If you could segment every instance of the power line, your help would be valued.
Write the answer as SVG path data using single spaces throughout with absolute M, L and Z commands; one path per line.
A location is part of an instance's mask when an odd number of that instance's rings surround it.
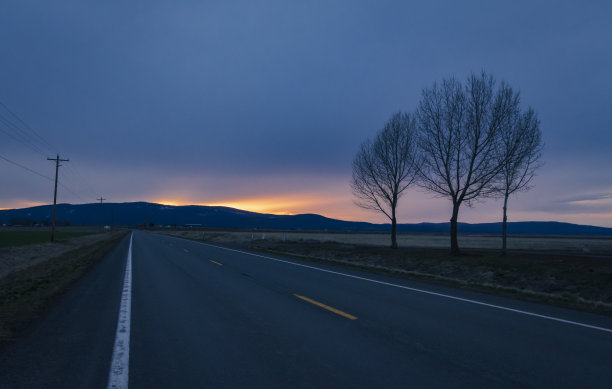
M 5 128 L 0 127 L 0 131 L 27 147 L 39 154 L 45 155 L 44 151 L 34 143 L 30 140 L 26 138 L 23 134 L 19 132 L 17 127 L 0 114 L 0 124 L 4 124 Z M 10 132 L 4 128 L 14 129 L 12 130 L 17 130 L 17 132 Z
M 29 149 L 43 156 L 47 154 L 45 150 L 52 150 L 56 148 L 46 139 L 35 130 L 18 115 L 0 100 L 0 113 L 0 131 Z M 50 177 L 9 159 L 5 157 L 0 156 L 3 159 L 12 164 L 49 180 L 54 181 Z M 77 176 L 76 181 L 85 185 L 95 197 L 96 192 L 91 186 L 76 170 L 71 170 Z M 88 202 L 85 199 L 69 187 L 61 182 L 57 183 L 66 190 L 84 203 Z
M 87 203 L 87 199 L 86 201 L 83 197 L 76 193 L 67 186 L 60 182 L 57 184 L 59 185 L 63 188 L 69 192 L 74 196 L 81 200 L 83 203 Z
M 1 106 L 8 112 L 19 122 L 27 129 L 36 137 L 52 150 L 56 148 L 47 140 L 43 137 L 29 125 L 20 117 L 5 104 L 1 101 L 0 102 L 0 106 Z M 20 130 L 24 133 L 26 131 Z
M 14 165 L 30 172 L 48 180 L 53 182 L 53 178 L 25 166 L 21 164 L 11 160 L 1 155 L 0 154 L 0 159 L 1 159 Z M 57 184 L 69 192 L 74 196 L 80 199 L 84 203 L 88 202 L 84 198 L 71 189 L 71 188 L 60 182 Z
M 67 172 L 69 172 L 73 173 L 77 181 L 84 185 L 85 188 L 89 195 L 86 197 L 95 197 L 99 191 L 94 188 L 91 184 L 88 179 L 87 179 L 80 173 L 76 166 L 70 165 L 66 165 L 68 169 L 67 168 Z M 82 201 L 86 202 L 85 200 Z
M 18 163 L 11 160 L 5 157 L 0 155 L 0 159 L 2 159 L 14 165 L 26 170 L 43 178 L 45 178 L 51 181 L 53 181 L 54 180 L 50 177 L 36 171 Z
M 43 156 L 47 155 L 46 150 L 55 150 L 54 146 L 5 104 L 0 100 L 0 131 L 29 149 Z M 73 180 L 68 181 L 76 181 L 76 185 L 90 193 L 92 197 L 99 193 L 76 169 L 69 165 L 65 165 L 68 167 L 67 174 L 71 172 L 75 174 L 68 174 L 69 179 L 72 175 Z M 12 164 L 39 176 L 47 179 L 53 181 L 52 178 L 0 155 L 0 158 Z M 64 183 L 60 182 L 57 184 L 84 203 L 89 202 Z

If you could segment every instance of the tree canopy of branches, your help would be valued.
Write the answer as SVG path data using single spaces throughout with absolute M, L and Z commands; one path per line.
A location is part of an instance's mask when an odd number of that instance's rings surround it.
M 517 192 L 529 190 L 536 170 L 540 165 L 539 161 L 543 147 L 542 138 L 539 119 L 533 109 L 529 108 L 526 112 L 517 111 L 509 118 L 509 122 L 503 126 L 500 139 L 498 160 L 503 162 L 496 189 L 504 199 L 502 230 L 502 254 L 506 254 L 507 226 L 507 206 L 509 196 Z
M 443 80 L 440 84 L 436 83 L 430 88 L 424 90 L 417 109 L 418 143 L 422 164 L 419 170 L 419 183 L 425 189 L 452 201 L 452 215 L 450 221 L 451 254 L 460 254 L 457 237 L 457 225 L 460 206 L 464 203 L 470 205 L 478 199 L 495 195 L 497 189 L 494 185 L 506 161 L 499 158 L 499 140 L 504 126 L 512 121 L 512 116 L 518 111 L 519 95 L 503 82 L 498 86 L 492 77 L 483 72 L 479 75 L 472 74 L 464 85 L 453 78 Z
M 362 208 L 380 212 L 390 219 L 392 225 L 391 238 L 391 248 L 397 248 L 396 230 L 397 232 L 396 210 L 399 198 L 410 185 L 414 183 L 417 176 L 418 166 L 415 157 L 416 150 L 415 135 L 415 119 L 408 114 L 396 113 L 386 124 L 373 141 L 367 140 L 362 143 L 353 162 L 353 172 L 351 186 L 353 192 L 357 199 L 355 203 Z

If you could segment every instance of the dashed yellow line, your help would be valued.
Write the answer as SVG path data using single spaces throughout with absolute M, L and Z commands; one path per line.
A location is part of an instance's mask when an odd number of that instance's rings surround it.
M 219 266 L 223 266 L 223 264 L 213 260 L 208 260 L 211 262 Z
M 301 295 L 295 294 L 294 295 L 294 296 L 305 301 L 318 306 L 332 312 L 349 319 L 354 320 L 358 319 L 357 317 L 324 304 Z

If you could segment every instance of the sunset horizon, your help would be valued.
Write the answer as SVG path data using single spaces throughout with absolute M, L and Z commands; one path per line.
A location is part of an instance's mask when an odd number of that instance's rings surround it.
M 268 202 L 257 203 L 256 201 L 247 199 L 240 200 L 207 202 L 187 201 L 163 199 L 147 200 L 128 200 L 106 201 L 102 204 L 122 204 L 143 202 L 175 207 L 188 206 L 226 207 L 256 213 L 276 215 L 291 215 L 314 214 L 343 221 L 356 222 L 364 222 L 376 224 L 389 224 L 390 220 L 374 212 L 369 212 L 357 209 L 358 216 L 347 216 L 343 213 L 330 210 L 314 211 L 301 207 L 291 209 L 287 208 L 278 211 L 279 207 L 272 205 Z M 530 217 L 526 215 L 522 217 L 510 219 L 509 222 L 557 222 L 608 228 L 612 228 L 612 224 L 605 223 L 612 218 L 612 214 L 568 215 L 562 216 L 542 213 L 540 217 Z M 463 218 L 460 222 L 470 224 L 493 223 L 501 223 L 501 217 L 493 212 L 486 218 L 482 218 L 482 213 L 472 211 L 472 215 Z M 403 218 L 398 219 L 398 224 L 441 223 L 449 223 L 441 215 L 436 218 L 429 218 L 425 217 L 417 219 Z M 2 210 L 22 209 L 41 206 L 52 206 L 52 202 L 28 203 L 23 206 L 19 206 L 0 208 Z M 95 201 L 87 202 L 58 202 L 58 204 L 80 205 L 89 204 L 99 204 Z
M 513 387 L 610 388 L 612 375 L 612 1 L 363 1 L 164 1 L 8 0 L 0 5 L 0 195 L 0 387 L 99 388 L 480 388 Z
M 86 4 L 74 5 L 76 12 L 84 12 L 85 20 L 50 5 L 40 5 L 41 18 L 34 18 L 27 5 L 15 5 L 2 22 L 8 32 L 0 40 L 14 56 L 2 66 L 0 99 L 0 209 L 51 203 L 58 156 L 58 203 L 89 203 L 100 197 L 117 202 L 140 200 L 178 204 L 225 205 L 251 211 L 281 214 L 314 213 L 340 219 L 387 223 L 385 215 L 359 208 L 350 185 L 353 175 L 353 162 L 363 142 L 374 139 L 396 112 L 416 115 L 427 90 L 450 79 L 465 86 L 469 77 L 487 73 L 497 88 L 507 84 L 515 94 L 522 113 L 532 108 L 541 132 L 541 154 L 527 191 L 519 191 L 508 198 L 508 221 L 549 220 L 612 227 L 612 191 L 610 142 L 612 50 L 605 50 L 601 39 L 611 27 L 590 8 L 571 7 L 573 12 L 536 5 L 529 14 L 519 13 L 516 4 L 502 4 L 491 19 L 484 8 L 452 4 L 439 8 L 424 3 L 413 7 L 398 2 L 378 6 L 361 2 L 328 8 L 271 5 L 269 13 L 246 2 L 237 10 L 228 5 L 181 4 L 170 8 L 154 2 L 142 8 L 125 6 L 136 14 L 143 12 L 139 26 L 113 6 L 94 18 Z M 452 212 L 451 199 L 413 185 L 398 199 L 397 220 L 404 223 L 450 221 Z M 502 221 L 503 200 L 486 195 L 460 207 L 457 221 L 473 223 Z M 481 34 L 464 21 L 475 17 L 490 34 Z M 518 20 L 524 28 L 513 28 Z

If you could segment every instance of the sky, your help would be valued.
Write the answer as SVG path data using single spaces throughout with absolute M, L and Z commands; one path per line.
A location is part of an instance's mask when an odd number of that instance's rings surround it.
M 385 222 L 385 216 L 356 207 L 350 187 L 351 164 L 360 143 L 377 133 L 394 112 L 415 110 L 423 89 L 451 75 L 461 80 L 483 70 L 520 91 L 522 108 L 533 107 L 540 118 L 545 148 L 533 189 L 509 199 L 508 221 L 551 220 L 612 227 L 612 3 L 608 1 L 305 1 L 107 1 L 67 0 L 61 1 L 5 0 L 0 3 L 0 183 L 0 209 L 52 203 L 55 166 L 47 157 L 70 158 L 60 168 L 58 202 L 90 203 L 101 196 L 111 202 L 147 201 L 178 205 L 187 204 L 225 205 L 261 212 L 289 214 L 316 213 L 340 219 Z M 400 200 L 398 222 L 448 222 L 451 212 L 450 201 L 412 187 Z M 471 223 L 501 221 L 502 202 L 489 199 L 461 209 L 458 220 Z

